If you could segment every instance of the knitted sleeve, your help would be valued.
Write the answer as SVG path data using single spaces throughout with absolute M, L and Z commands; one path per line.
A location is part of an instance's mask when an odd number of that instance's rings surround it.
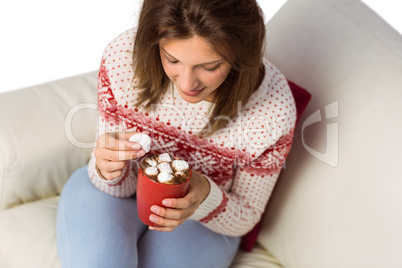
M 107 133 L 128 131 L 125 126 L 118 113 L 118 107 L 110 80 L 110 75 L 105 57 L 104 59 L 103 57 L 98 78 L 98 123 L 97 138 L 101 135 Z M 134 194 L 136 187 L 136 174 L 135 170 L 137 165 L 135 161 L 128 161 L 124 168 L 121 176 L 113 180 L 107 180 L 103 178 L 96 166 L 96 159 L 93 152 L 88 167 L 89 176 L 93 184 L 100 190 L 110 195 L 118 197 L 128 197 Z
M 193 216 L 192 219 L 204 223 L 206 227 L 216 232 L 231 236 L 242 236 L 252 229 L 254 225 L 258 222 L 265 209 L 265 207 L 272 192 L 277 179 L 284 164 L 286 158 L 290 150 L 293 138 L 293 131 L 282 137 L 275 145 L 268 149 L 257 159 L 243 166 L 238 167 L 231 190 L 227 192 L 223 191 L 210 179 L 211 187 L 211 191 L 208 197 Z M 208 213 L 209 209 L 217 200 L 220 200 L 220 205 L 215 208 L 212 212 Z

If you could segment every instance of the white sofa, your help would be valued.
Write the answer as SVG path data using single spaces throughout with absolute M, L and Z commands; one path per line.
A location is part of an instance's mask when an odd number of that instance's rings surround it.
M 311 92 L 313 97 L 298 126 L 292 150 L 270 202 L 256 246 L 251 253 L 239 252 L 231 268 L 250 267 L 279 268 L 401 268 L 402 260 L 399 256 L 402 244 L 402 37 L 371 10 L 358 0 L 289 0 L 268 24 L 268 52 L 271 59 L 288 78 Z M 70 173 L 87 162 L 93 144 L 96 125 L 96 71 L 69 78 L 0 95 L 0 268 L 60 268 L 56 251 L 55 220 L 59 194 Z

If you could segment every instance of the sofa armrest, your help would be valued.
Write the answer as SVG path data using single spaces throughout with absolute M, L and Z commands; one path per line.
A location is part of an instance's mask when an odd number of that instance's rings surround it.
M 275 65 L 292 81 L 306 89 L 312 94 L 312 99 L 300 120 L 286 165 L 271 197 L 257 242 L 270 252 L 285 268 L 304 267 L 314 268 L 319 267 L 402 267 L 402 262 L 397 249 L 402 248 L 402 216 L 401 212 L 402 164 L 402 124 L 400 118 L 402 111 L 402 36 L 388 25 L 384 20 L 361 1 L 355 0 L 288 0 L 268 23 L 268 54 Z
M 63 79 L 32 87 L 0 94 L 0 209 L 5 209 L 23 203 L 53 196 L 58 195 L 67 179 L 73 171 L 87 162 L 94 143 L 96 128 L 96 113 L 97 93 L 96 88 L 97 72 L 89 73 Z

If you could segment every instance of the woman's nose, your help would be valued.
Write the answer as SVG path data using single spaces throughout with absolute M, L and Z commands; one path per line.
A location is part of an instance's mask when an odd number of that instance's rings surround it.
M 188 92 L 195 89 L 199 86 L 199 81 L 194 71 L 190 69 L 184 69 L 180 76 L 179 85 L 181 89 L 182 90 Z

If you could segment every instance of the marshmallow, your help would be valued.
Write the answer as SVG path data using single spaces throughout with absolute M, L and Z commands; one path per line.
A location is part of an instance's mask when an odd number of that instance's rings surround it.
M 172 162 L 172 166 L 175 170 L 176 172 L 180 171 L 184 171 L 189 169 L 189 166 L 187 162 L 183 160 L 173 160 Z
M 151 142 L 151 138 L 146 134 L 140 133 L 136 133 L 138 134 L 135 134 L 129 138 L 129 141 L 134 142 L 136 142 L 141 145 L 141 147 L 147 154 L 150 150 Z
M 159 182 L 162 183 L 166 183 L 172 180 L 175 177 L 171 174 L 163 171 L 157 176 Z
M 170 164 L 166 162 L 164 162 L 160 163 L 157 167 L 158 168 L 160 172 L 164 172 L 168 173 L 173 174 L 173 170 L 171 168 Z
M 145 169 L 145 173 L 149 176 L 155 176 L 159 174 L 159 171 L 157 167 L 154 167 L 150 166 L 152 167 L 148 167 Z
M 189 175 L 184 172 L 177 172 L 174 174 L 175 182 L 176 184 L 180 184 L 183 183 L 188 180 L 189 176 Z
M 148 158 L 144 161 L 146 161 L 146 163 L 152 167 L 156 167 L 158 164 L 159 163 L 155 160 L 150 158 Z
M 158 161 L 161 162 L 171 162 L 171 158 L 169 154 L 167 153 L 162 153 L 164 154 L 160 154 L 158 157 Z
M 173 176 L 179 180 L 185 180 L 189 177 L 186 173 L 182 172 L 177 172 L 174 174 L 175 175 Z

